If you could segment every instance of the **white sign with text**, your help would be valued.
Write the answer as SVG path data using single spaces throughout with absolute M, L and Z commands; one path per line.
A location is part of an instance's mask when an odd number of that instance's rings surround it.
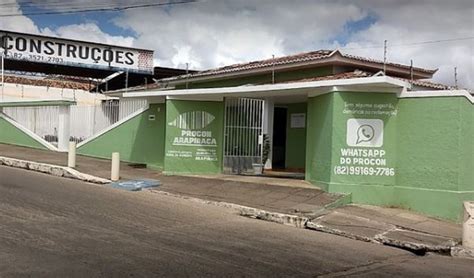
M 346 142 L 348 146 L 355 147 L 383 147 L 383 136 L 384 124 L 382 120 L 378 119 L 363 119 L 353 118 L 347 120 L 347 129 Z

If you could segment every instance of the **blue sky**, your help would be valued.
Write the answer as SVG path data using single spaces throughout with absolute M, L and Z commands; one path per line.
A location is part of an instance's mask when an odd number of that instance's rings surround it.
M 113 23 L 113 19 L 121 15 L 124 12 L 88 12 L 69 14 L 32 15 L 28 17 L 41 29 L 45 28 L 56 29 L 62 26 L 86 23 L 93 23 L 99 26 L 102 31 L 114 36 L 135 36 L 134 32 L 130 29 L 122 28 Z M 32 13 L 38 13 L 51 11 L 50 9 L 42 8 L 41 5 L 32 5 L 27 2 L 20 3 L 20 9 L 25 12 Z
M 345 45 L 350 42 L 351 34 L 362 32 L 377 22 L 377 15 L 373 13 L 369 12 L 366 16 L 358 20 L 350 20 L 345 23 L 342 31 L 338 33 L 333 37 L 328 40 L 334 41 L 341 45 Z
M 447 1 L 425 0 L 412 1 L 406 0 L 357 0 L 353 1 L 339 0 L 201 0 L 195 3 L 127 10 L 120 12 L 93 12 L 62 15 L 48 15 L 5 17 L 0 19 L 0 28 L 4 29 L 120 45 L 151 49 L 155 51 L 155 65 L 182 68 L 188 63 L 191 69 L 205 69 L 232 64 L 321 49 L 339 49 L 344 52 L 383 60 L 383 41 L 388 40 L 388 61 L 409 64 L 412 59 L 415 66 L 439 70 L 435 77 L 435 81 L 453 85 L 453 69 L 457 66 L 460 84 L 474 89 L 474 39 L 429 43 L 435 41 L 457 38 L 474 38 L 474 3 L 470 0 L 455 0 Z M 19 5 L 0 6 L 0 14 L 53 11 L 52 7 L 59 0 L 29 0 L 39 4 L 27 5 L 22 0 Z M 148 2 L 153 0 L 137 0 L 132 2 L 125 0 L 72 0 L 58 3 L 86 7 L 108 4 L 117 5 Z

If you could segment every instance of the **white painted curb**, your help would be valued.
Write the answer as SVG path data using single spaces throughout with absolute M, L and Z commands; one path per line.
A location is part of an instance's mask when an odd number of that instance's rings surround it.
M 455 248 L 451 248 L 451 253 L 450 251 L 451 256 L 456 257 L 468 259 L 473 259 L 474 261 L 474 250 L 468 249 L 461 247 L 453 247 Z
M 464 248 L 472 250 L 474 253 L 474 201 L 466 201 L 463 203 L 464 207 L 463 228 L 462 240 L 462 244 Z
M 75 179 L 87 182 L 99 184 L 106 184 L 112 181 L 105 179 L 82 173 L 74 169 L 67 167 L 35 162 L 5 157 L 0 156 L 0 165 L 3 165 L 11 167 L 24 169 L 49 174 L 54 176 Z

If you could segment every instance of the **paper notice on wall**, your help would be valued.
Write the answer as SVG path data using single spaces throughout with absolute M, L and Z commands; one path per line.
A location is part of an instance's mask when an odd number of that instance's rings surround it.
M 290 126 L 292 128 L 305 128 L 306 116 L 306 114 L 304 113 L 294 113 L 290 115 L 290 121 L 291 119 Z

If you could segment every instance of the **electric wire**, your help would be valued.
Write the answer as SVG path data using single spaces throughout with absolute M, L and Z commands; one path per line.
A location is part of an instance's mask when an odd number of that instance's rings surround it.
M 418 45 L 431 44 L 440 43 L 451 42 L 460 41 L 473 40 L 474 36 L 472 37 L 462 37 L 456 38 L 442 39 L 426 41 L 412 42 L 406 43 L 392 44 L 388 44 L 386 48 L 399 47 L 414 46 Z M 359 47 L 341 47 L 338 49 L 349 50 L 354 50 L 369 49 L 380 48 L 384 48 L 384 45 L 380 44 L 382 45 L 363 46 Z
M 57 8 L 56 10 L 42 11 L 27 11 L 16 13 L 4 14 L 0 14 L 0 17 L 32 16 L 45 15 L 68 14 L 80 13 L 95 12 L 116 12 L 133 9 L 146 8 L 164 6 L 169 6 L 185 4 L 194 3 L 199 1 L 197 0 L 184 0 L 182 1 L 163 2 L 157 3 L 145 3 L 129 5 L 120 5 L 112 6 L 103 4 L 88 6 L 61 6 L 62 10 Z

